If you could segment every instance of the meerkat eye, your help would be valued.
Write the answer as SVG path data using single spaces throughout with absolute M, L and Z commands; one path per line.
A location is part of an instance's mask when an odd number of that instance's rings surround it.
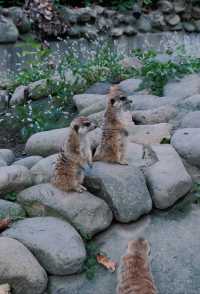
M 128 98 L 125 96 L 124 96 L 120 97 L 121 102 L 122 101 L 124 101 Z
M 89 122 L 88 122 L 84 124 L 84 126 L 89 127 L 90 127 L 91 123 Z
M 113 106 L 115 102 L 115 99 L 111 99 L 110 101 Z

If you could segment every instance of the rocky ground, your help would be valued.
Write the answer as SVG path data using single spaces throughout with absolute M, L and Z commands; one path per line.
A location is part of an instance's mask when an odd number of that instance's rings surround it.
M 85 185 L 89 191 L 81 194 L 61 192 L 49 183 L 51 178 L 60 147 L 68 134 L 68 128 L 59 129 L 33 134 L 26 143 L 24 155 L 18 159 L 10 149 L 0 149 L 0 218 L 10 217 L 13 221 L 9 228 L 3 231 L 0 237 L 0 284 L 6 283 L 10 284 L 14 293 L 43 294 L 47 292 L 51 294 L 114 294 L 116 285 L 116 273 L 112 273 L 99 266 L 94 268 L 91 263 L 89 270 L 93 271 L 94 277 L 91 281 L 83 270 L 88 259 L 88 240 L 112 259 L 118 262 L 127 245 L 127 241 L 141 236 L 150 240 L 152 270 L 159 293 L 166 294 L 198 294 L 200 288 L 199 275 L 200 211 L 198 190 L 194 192 L 194 183 L 199 181 L 200 173 L 200 151 L 199 147 L 200 135 L 200 75 L 191 74 L 178 81 L 170 82 L 164 87 L 164 97 L 150 95 L 146 90 L 141 92 L 139 88 L 142 81 L 138 79 L 129 79 L 121 82 L 120 87 L 133 100 L 131 114 L 127 114 L 125 118 L 129 132 L 128 156 L 129 166 L 121 166 L 103 163 L 94 163 L 93 168 L 86 173 Z M 80 114 L 88 116 L 97 121 L 100 127 L 90 133 L 90 143 L 93 150 L 98 146 L 100 138 L 102 118 L 106 103 L 106 98 L 110 85 L 106 83 L 97 83 L 83 94 L 74 96 L 73 100 Z M 15 202 L 10 201 L 12 197 L 16 198 Z

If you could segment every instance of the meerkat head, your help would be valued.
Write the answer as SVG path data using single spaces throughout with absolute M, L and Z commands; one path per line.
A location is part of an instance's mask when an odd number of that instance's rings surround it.
M 79 135 L 85 135 L 89 132 L 96 128 L 97 127 L 89 118 L 81 116 L 82 117 L 78 117 L 73 120 L 70 126 L 71 126 L 72 129 Z
M 118 86 L 112 86 L 109 93 L 109 105 L 114 109 L 117 111 L 123 110 L 125 111 L 130 109 L 130 105 L 132 102 L 132 101 L 128 99 L 127 95 L 122 91 L 120 90 Z
M 150 249 L 149 242 L 146 240 L 142 238 L 140 238 L 136 240 L 132 240 L 128 242 L 128 253 L 130 254 L 139 253 L 149 255 L 150 253 Z

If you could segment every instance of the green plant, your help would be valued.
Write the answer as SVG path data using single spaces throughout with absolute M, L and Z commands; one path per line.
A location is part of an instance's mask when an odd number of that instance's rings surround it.
M 16 200 L 17 193 L 15 192 L 10 192 L 6 194 L 4 198 L 6 200 L 10 201 L 15 202 Z
M 85 261 L 83 269 L 84 269 L 85 273 L 87 278 L 91 280 L 92 279 L 95 277 L 96 272 L 99 265 L 97 262 L 96 256 L 101 253 L 98 245 L 94 242 L 90 241 L 92 242 L 86 243 L 86 247 L 87 257 Z

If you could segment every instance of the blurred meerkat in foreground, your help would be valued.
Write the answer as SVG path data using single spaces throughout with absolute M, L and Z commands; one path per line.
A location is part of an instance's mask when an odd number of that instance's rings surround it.
M 9 284 L 3 284 L 1 285 L 0 286 L 0 294 L 10 294 L 11 292 L 11 290 Z
M 61 190 L 66 192 L 71 191 L 82 192 L 88 190 L 82 185 L 84 178 L 84 170 L 87 164 L 90 165 L 92 164 L 92 154 L 88 138 L 87 136 L 89 131 L 93 130 L 96 126 L 86 117 L 78 117 L 72 121 L 70 126 L 70 130 L 67 142 L 63 146 L 62 150 L 57 161 L 55 168 L 54 176 L 52 180 L 52 184 Z
M 150 247 L 148 241 L 143 239 L 139 239 L 137 240 L 133 240 L 128 242 L 128 247 L 126 255 L 122 257 L 118 271 L 118 282 L 116 294 L 157 294 L 157 292 L 153 279 L 151 272 L 149 263 L 148 258 L 150 251 Z
M 126 151 L 128 132 L 126 128 L 125 123 L 123 117 L 123 112 L 128 110 L 132 101 L 128 99 L 126 95 L 120 90 L 118 86 L 113 86 L 110 90 L 108 97 L 108 102 L 106 110 L 104 116 L 102 131 L 102 136 L 100 145 L 98 146 L 93 160 L 96 161 L 102 161 L 114 163 L 118 163 L 123 165 L 127 165 L 128 163 L 126 159 Z

